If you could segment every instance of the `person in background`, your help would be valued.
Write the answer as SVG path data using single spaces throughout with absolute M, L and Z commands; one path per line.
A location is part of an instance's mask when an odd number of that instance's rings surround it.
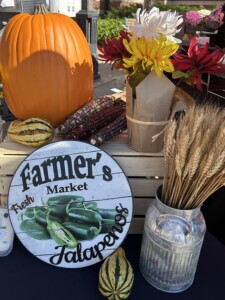
M 221 5 L 218 5 L 215 11 L 214 10 L 211 14 L 215 13 L 215 17 L 219 17 L 219 21 L 223 24 L 218 28 L 218 32 L 215 38 L 215 45 L 221 48 L 225 53 L 225 4 Z M 213 18 L 213 15 L 212 16 Z

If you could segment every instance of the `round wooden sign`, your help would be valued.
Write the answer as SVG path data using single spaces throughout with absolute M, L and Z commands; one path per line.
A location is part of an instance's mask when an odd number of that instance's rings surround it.
M 55 266 L 69 268 L 79 268 L 94 264 L 102 260 L 118 248 L 128 233 L 133 213 L 133 202 L 131 190 L 127 179 L 120 166 L 106 153 L 100 149 L 87 143 L 74 141 L 60 141 L 41 147 L 28 156 L 21 164 L 14 175 L 9 189 L 8 202 L 9 214 L 15 233 L 24 246 L 33 254 L 41 260 Z

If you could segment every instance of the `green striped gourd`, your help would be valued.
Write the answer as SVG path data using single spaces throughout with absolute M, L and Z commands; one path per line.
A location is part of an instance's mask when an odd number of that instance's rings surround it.
M 132 267 L 130 263 L 127 259 L 124 251 L 120 246 L 115 253 L 105 259 L 100 269 L 99 276 L 99 290 L 101 294 L 109 300 L 114 300 L 127 299 L 130 295 L 133 284 L 134 279 L 134 275 Z
M 33 147 L 39 147 L 51 141 L 54 135 L 54 129 L 53 127 L 47 120 L 39 118 L 31 118 L 24 121 L 16 120 L 14 120 L 9 126 L 8 131 L 8 135 L 12 140 L 25 145 Z

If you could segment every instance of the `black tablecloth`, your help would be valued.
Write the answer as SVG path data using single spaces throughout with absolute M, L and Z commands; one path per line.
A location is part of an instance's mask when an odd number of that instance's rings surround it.
M 98 290 L 98 273 L 101 263 L 81 269 L 66 269 L 52 266 L 40 260 L 28 252 L 26 248 L 15 238 L 13 250 L 8 256 L 0 258 L 0 283 L 1 299 L 8 300 L 13 300 L 17 299 L 26 300 L 53 300 L 65 300 L 69 299 L 80 300 L 99 300 L 104 299 Z M 221 243 L 208 232 L 205 237 L 194 282 L 190 288 L 183 292 L 175 294 L 171 294 L 160 291 L 151 286 L 142 276 L 140 273 L 138 265 L 141 242 L 141 235 L 128 235 L 123 245 L 122 245 L 126 252 L 127 257 L 133 266 L 135 277 L 134 285 L 129 300 L 148 300 L 152 299 L 157 300 L 171 299 L 204 300 L 219 300 L 225 298 L 225 246 Z

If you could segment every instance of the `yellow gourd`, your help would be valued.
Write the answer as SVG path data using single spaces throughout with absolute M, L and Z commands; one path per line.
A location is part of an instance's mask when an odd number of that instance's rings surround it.
M 127 299 L 130 295 L 133 284 L 134 279 L 134 275 L 132 267 L 130 263 L 126 258 L 124 250 L 120 246 L 112 255 L 106 258 L 101 267 L 99 273 L 99 290 L 103 296 L 110 300 L 114 300 Z
M 40 118 L 31 118 L 24 121 L 16 120 L 10 123 L 8 130 L 8 135 L 12 140 L 25 145 L 33 147 L 39 147 L 51 141 L 54 135 L 54 129 L 52 125 L 47 120 Z

